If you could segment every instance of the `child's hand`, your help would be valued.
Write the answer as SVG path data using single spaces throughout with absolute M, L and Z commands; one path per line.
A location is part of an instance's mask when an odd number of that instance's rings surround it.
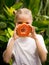
M 14 30 L 14 32 L 13 37 L 15 41 L 18 37 L 17 32 L 16 34 L 17 27 L 17 25 Z
M 35 27 L 31 25 L 29 25 L 32 29 L 30 37 L 31 37 L 35 39 L 36 37 Z

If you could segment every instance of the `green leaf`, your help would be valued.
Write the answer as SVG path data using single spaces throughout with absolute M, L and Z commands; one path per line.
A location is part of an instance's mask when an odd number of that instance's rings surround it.
M 48 37 L 45 41 L 45 44 L 48 45 L 49 45 L 49 39 Z
M 6 2 L 4 3 L 9 7 L 10 7 L 17 1 L 15 0 L 2 0 Z
M 12 7 L 12 8 L 17 9 L 18 9 L 24 4 L 20 2 L 17 3 L 15 3 Z
M 7 22 L 7 24 L 8 24 L 12 27 L 14 28 L 15 26 L 13 22 Z
M 46 33 L 49 38 L 49 26 L 48 24 L 47 32 Z
M 7 42 L 8 40 L 8 38 L 4 36 L 0 36 L 0 40 L 4 42 Z
M 9 31 L 10 36 L 13 36 L 13 32 L 15 32 L 10 28 L 8 28 L 8 33 Z
M 0 30 L 0 35 L 6 35 L 5 32 L 6 31 Z
M 16 10 L 12 7 L 8 8 L 5 4 L 5 7 L 3 8 L 7 16 L 10 17 L 14 16 L 13 13 L 14 10 Z
M 0 29 L 3 29 L 7 27 L 7 24 L 4 22 L 0 22 Z
M 38 13 L 40 6 L 39 7 L 40 3 L 40 0 L 37 0 L 33 1 L 35 0 L 30 0 L 29 9 L 32 11 L 33 15 L 39 14 Z
M 5 12 L 9 17 L 10 15 L 7 9 L 8 8 L 7 6 L 5 10 L 5 8 L 3 8 Z
M 23 7 L 29 8 L 28 7 L 30 4 L 30 0 L 25 1 L 27 0 L 20 0 L 20 2 L 23 2 Z
M 10 34 L 9 34 L 8 30 L 5 30 L 6 35 L 9 39 L 10 38 Z
M 6 20 L 6 17 L 2 14 L 0 14 L 0 19 Z

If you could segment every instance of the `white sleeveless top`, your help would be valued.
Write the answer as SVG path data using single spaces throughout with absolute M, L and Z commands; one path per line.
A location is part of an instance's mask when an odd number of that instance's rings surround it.
M 13 65 L 42 65 L 41 62 L 40 57 L 39 59 L 38 51 L 36 45 L 36 43 L 34 39 L 30 37 L 18 37 L 20 38 L 16 39 L 14 44 L 12 53 L 14 57 Z M 47 52 L 47 50 L 44 43 L 43 37 L 41 35 L 37 35 L 38 40 L 39 38 L 40 43 L 45 51 Z M 8 43 L 9 45 L 9 43 L 12 38 L 10 38 Z

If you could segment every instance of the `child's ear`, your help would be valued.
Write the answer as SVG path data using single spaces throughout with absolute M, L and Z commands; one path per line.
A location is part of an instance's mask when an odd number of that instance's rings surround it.
M 13 12 L 14 16 L 17 12 L 15 9 Z

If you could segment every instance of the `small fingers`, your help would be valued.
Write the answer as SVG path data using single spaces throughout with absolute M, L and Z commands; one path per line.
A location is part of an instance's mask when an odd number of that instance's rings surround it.
M 15 39 L 18 37 L 17 32 L 17 25 L 14 30 L 13 37 Z

